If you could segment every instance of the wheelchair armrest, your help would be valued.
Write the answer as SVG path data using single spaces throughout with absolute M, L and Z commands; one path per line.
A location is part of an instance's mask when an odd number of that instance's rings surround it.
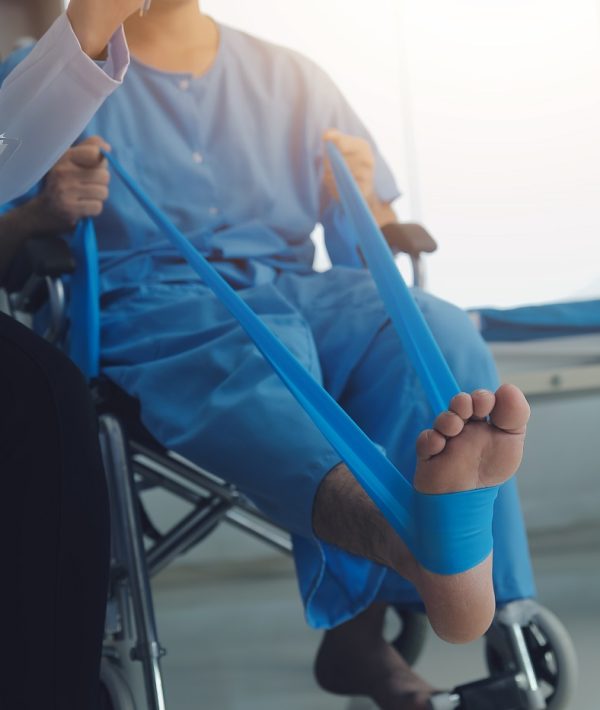
M 413 273 L 413 283 L 415 287 L 425 288 L 426 284 L 425 266 L 420 254 L 434 252 L 437 248 L 437 244 L 431 235 L 421 225 L 413 223 L 391 223 L 382 227 L 381 230 L 393 253 L 397 254 L 401 252 L 409 255 L 412 263 Z
M 437 249 L 437 244 L 433 238 L 423 226 L 413 223 L 391 223 L 382 227 L 381 230 L 391 248 L 397 252 L 404 252 L 417 259 L 422 252 L 431 253 Z
M 32 317 L 47 303 L 49 311 L 48 323 L 43 337 L 51 343 L 57 343 L 63 335 L 66 321 L 66 303 L 64 285 L 60 277 L 74 272 L 76 267 L 75 259 L 67 243 L 59 237 L 39 237 L 28 240 L 17 253 L 1 280 L 0 286 L 6 293 L 6 300 L 8 311 L 12 316 L 31 327 Z
M 76 266 L 75 260 L 67 243 L 60 237 L 30 238 L 17 253 L 5 274 L 1 285 L 10 294 L 22 291 L 32 276 L 38 277 L 40 281 L 49 278 L 55 279 L 65 274 L 74 273 Z

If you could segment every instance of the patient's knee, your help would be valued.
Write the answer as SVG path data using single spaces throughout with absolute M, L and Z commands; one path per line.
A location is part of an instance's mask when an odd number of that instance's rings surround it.
M 490 351 L 467 312 L 449 303 L 423 292 L 416 292 L 415 295 L 432 332 L 461 388 L 467 391 L 482 387 L 495 390 L 498 384 L 496 367 Z

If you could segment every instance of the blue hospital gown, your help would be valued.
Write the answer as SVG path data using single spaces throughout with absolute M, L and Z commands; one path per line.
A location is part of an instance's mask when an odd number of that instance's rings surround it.
M 111 144 L 115 155 L 218 270 L 409 478 L 415 467 L 414 444 L 419 431 L 430 424 L 432 416 L 423 393 L 367 272 L 340 265 L 321 275 L 312 270 L 314 251 L 309 237 L 316 223 L 323 222 L 332 253 L 344 252 L 336 205 L 323 191 L 323 133 L 331 127 L 369 139 L 376 153 L 376 190 L 381 200 L 391 201 L 399 194 L 393 178 L 362 123 L 324 72 L 298 54 L 221 25 L 221 42 L 214 65 L 202 77 L 158 71 L 133 59 L 123 87 L 105 103 L 83 135 L 100 135 Z M 157 230 L 119 181 L 113 178 L 110 198 L 97 224 L 101 265 L 101 340 L 103 373 L 140 400 L 143 423 L 160 442 L 237 485 L 269 516 L 292 533 L 298 579 L 309 623 L 328 628 L 353 616 L 377 599 L 418 604 L 415 589 L 394 573 L 315 539 L 310 521 L 318 484 L 340 460 L 234 320 Z M 494 366 L 484 344 L 461 311 L 428 295 L 415 294 L 463 389 L 497 385 Z M 527 595 L 510 565 L 503 570 L 505 598 Z

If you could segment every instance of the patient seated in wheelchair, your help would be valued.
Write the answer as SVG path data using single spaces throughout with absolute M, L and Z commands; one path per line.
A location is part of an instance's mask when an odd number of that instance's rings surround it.
M 151 223 L 121 184 L 111 181 L 99 147 L 109 148 L 211 263 L 420 492 L 435 494 L 499 485 L 511 477 L 519 466 L 530 407 L 516 387 L 499 386 L 493 359 L 466 314 L 419 289 L 414 295 L 462 390 L 434 421 L 423 391 L 367 271 L 338 263 L 325 273 L 314 272 L 311 232 L 321 222 L 332 254 L 343 253 L 338 202 L 324 156 L 323 137 L 336 142 L 381 227 L 396 220 L 390 203 L 399 195 L 393 177 L 366 128 L 328 77 L 305 57 L 216 23 L 198 9 L 198 2 L 155 0 L 147 17 L 132 16 L 125 26 L 134 61 L 124 84 L 95 115 L 78 145 L 68 151 L 33 193 L 8 206 L 0 221 L 4 262 L 19 243 L 34 235 L 68 233 L 82 216 L 96 216 L 101 278 L 101 364 L 103 374 L 140 402 L 142 422 L 159 442 L 234 484 L 292 536 L 298 580 L 309 624 L 327 630 L 314 668 L 321 686 L 335 693 L 371 695 L 381 708 L 424 708 L 433 689 L 413 673 L 381 634 L 387 604 L 424 604 L 436 633 L 453 642 L 466 642 L 486 632 L 495 610 L 495 599 L 512 595 L 500 585 L 515 578 L 507 550 L 463 573 L 443 576 L 426 570 L 416 560 L 229 313 Z M 21 51 L 0 68 L 0 81 L 24 55 Z M 513 533 L 500 524 L 494 529 L 495 541 Z M 494 589 L 492 565 L 503 570 Z

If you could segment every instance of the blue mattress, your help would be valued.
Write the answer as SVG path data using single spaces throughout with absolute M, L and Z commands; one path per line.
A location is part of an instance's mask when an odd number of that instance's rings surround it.
M 480 320 L 480 331 L 487 342 L 531 340 L 600 333 L 600 300 L 582 301 L 505 309 L 486 308 L 473 310 Z

